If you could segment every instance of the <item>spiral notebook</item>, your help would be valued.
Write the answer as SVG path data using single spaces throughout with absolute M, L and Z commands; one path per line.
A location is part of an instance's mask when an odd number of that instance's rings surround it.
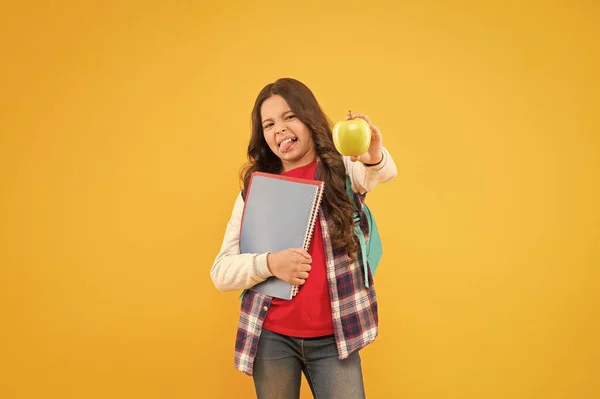
M 240 253 L 262 253 L 269 252 L 274 253 L 291 248 L 303 248 L 308 250 L 322 199 L 324 186 L 324 182 L 259 172 L 253 172 L 245 200 L 240 236 Z M 290 284 L 273 276 L 249 289 L 274 297 L 289 300 L 297 294 L 299 286 Z

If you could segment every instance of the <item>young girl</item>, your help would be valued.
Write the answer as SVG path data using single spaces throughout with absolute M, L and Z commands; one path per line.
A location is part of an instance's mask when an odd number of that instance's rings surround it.
M 378 184 L 391 180 L 398 173 L 389 152 L 382 146 L 382 135 L 366 115 L 354 114 L 345 118 L 363 118 L 370 124 L 372 139 L 368 152 L 360 157 L 343 157 L 335 148 L 332 137 L 331 124 L 310 89 L 297 80 L 285 78 L 265 86 L 257 97 L 252 113 L 252 133 L 248 148 L 249 163 L 242 171 L 243 188 L 236 200 L 220 251 L 215 260 L 210 273 L 215 286 L 222 291 L 246 289 L 272 276 L 300 286 L 298 294 L 290 301 L 271 297 L 249 290 L 242 299 L 235 349 L 235 368 L 253 377 L 257 398 L 299 398 L 302 372 L 304 373 L 315 398 L 365 398 L 359 350 L 375 340 L 378 321 L 376 297 L 371 273 L 365 276 L 357 240 L 354 231 L 354 208 L 346 190 L 346 175 L 350 177 L 363 231 L 368 237 L 368 226 L 362 212 L 365 195 Z M 319 215 L 309 249 L 292 248 L 276 253 L 239 254 L 239 238 L 244 196 L 251 174 L 256 171 L 324 181 L 325 189 Z

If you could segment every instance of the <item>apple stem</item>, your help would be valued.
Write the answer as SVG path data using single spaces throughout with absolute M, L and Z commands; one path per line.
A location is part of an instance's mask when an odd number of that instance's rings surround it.
M 349 110 L 348 115 L 351 119 L 352 117 L 351 110 Z

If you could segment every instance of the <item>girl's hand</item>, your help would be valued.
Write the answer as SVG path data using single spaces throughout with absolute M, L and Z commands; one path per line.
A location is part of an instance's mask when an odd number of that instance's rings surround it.
M 348 120 L 358 118 L 362 118 L 369 124 L 371 132 L 371 140 L 369 149 L 366 153 L 358 157 L 350 157 L 352 162 L 359 161 L 365 164 L 375 164 L 379 163 L 382 159 L 383 155 L 382 150 L 382 135 L 378 128 L 371 123 L 369 117 L 365 115 L 358 113 L 351 113 L 350 115 L 346 115 L 345 119 Z
M 309 275 L 312 259 L 309 253 L 305 250 L 301 248 L 293 248 L 278 252 L 278 253 L 267 255 L 267 266 L 273 275 L 282 280 L 294 285 L 300 285 L 304 284 Z

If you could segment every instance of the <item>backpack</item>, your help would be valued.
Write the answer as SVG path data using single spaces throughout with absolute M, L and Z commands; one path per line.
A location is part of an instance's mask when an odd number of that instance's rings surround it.
M 346 191 L 352 202 L 354 207 L 354 227 L 355 235 L 358 237 L 361 250 L 363 268 L 365 279 L 365 286 L 369 288 L 368 269 L 369 269 L 373 278 L 378 267 L 383 252 L 382 243 L 373 214 L 365 202 L 363 205 L 363 211 L 367 220 L 368 224 L 369 239 L 367 241 L 359 224 L 360 220 L 360 214 L 354 198 L 354 194 L 352 190 L 350 177 L 346 175 Z

